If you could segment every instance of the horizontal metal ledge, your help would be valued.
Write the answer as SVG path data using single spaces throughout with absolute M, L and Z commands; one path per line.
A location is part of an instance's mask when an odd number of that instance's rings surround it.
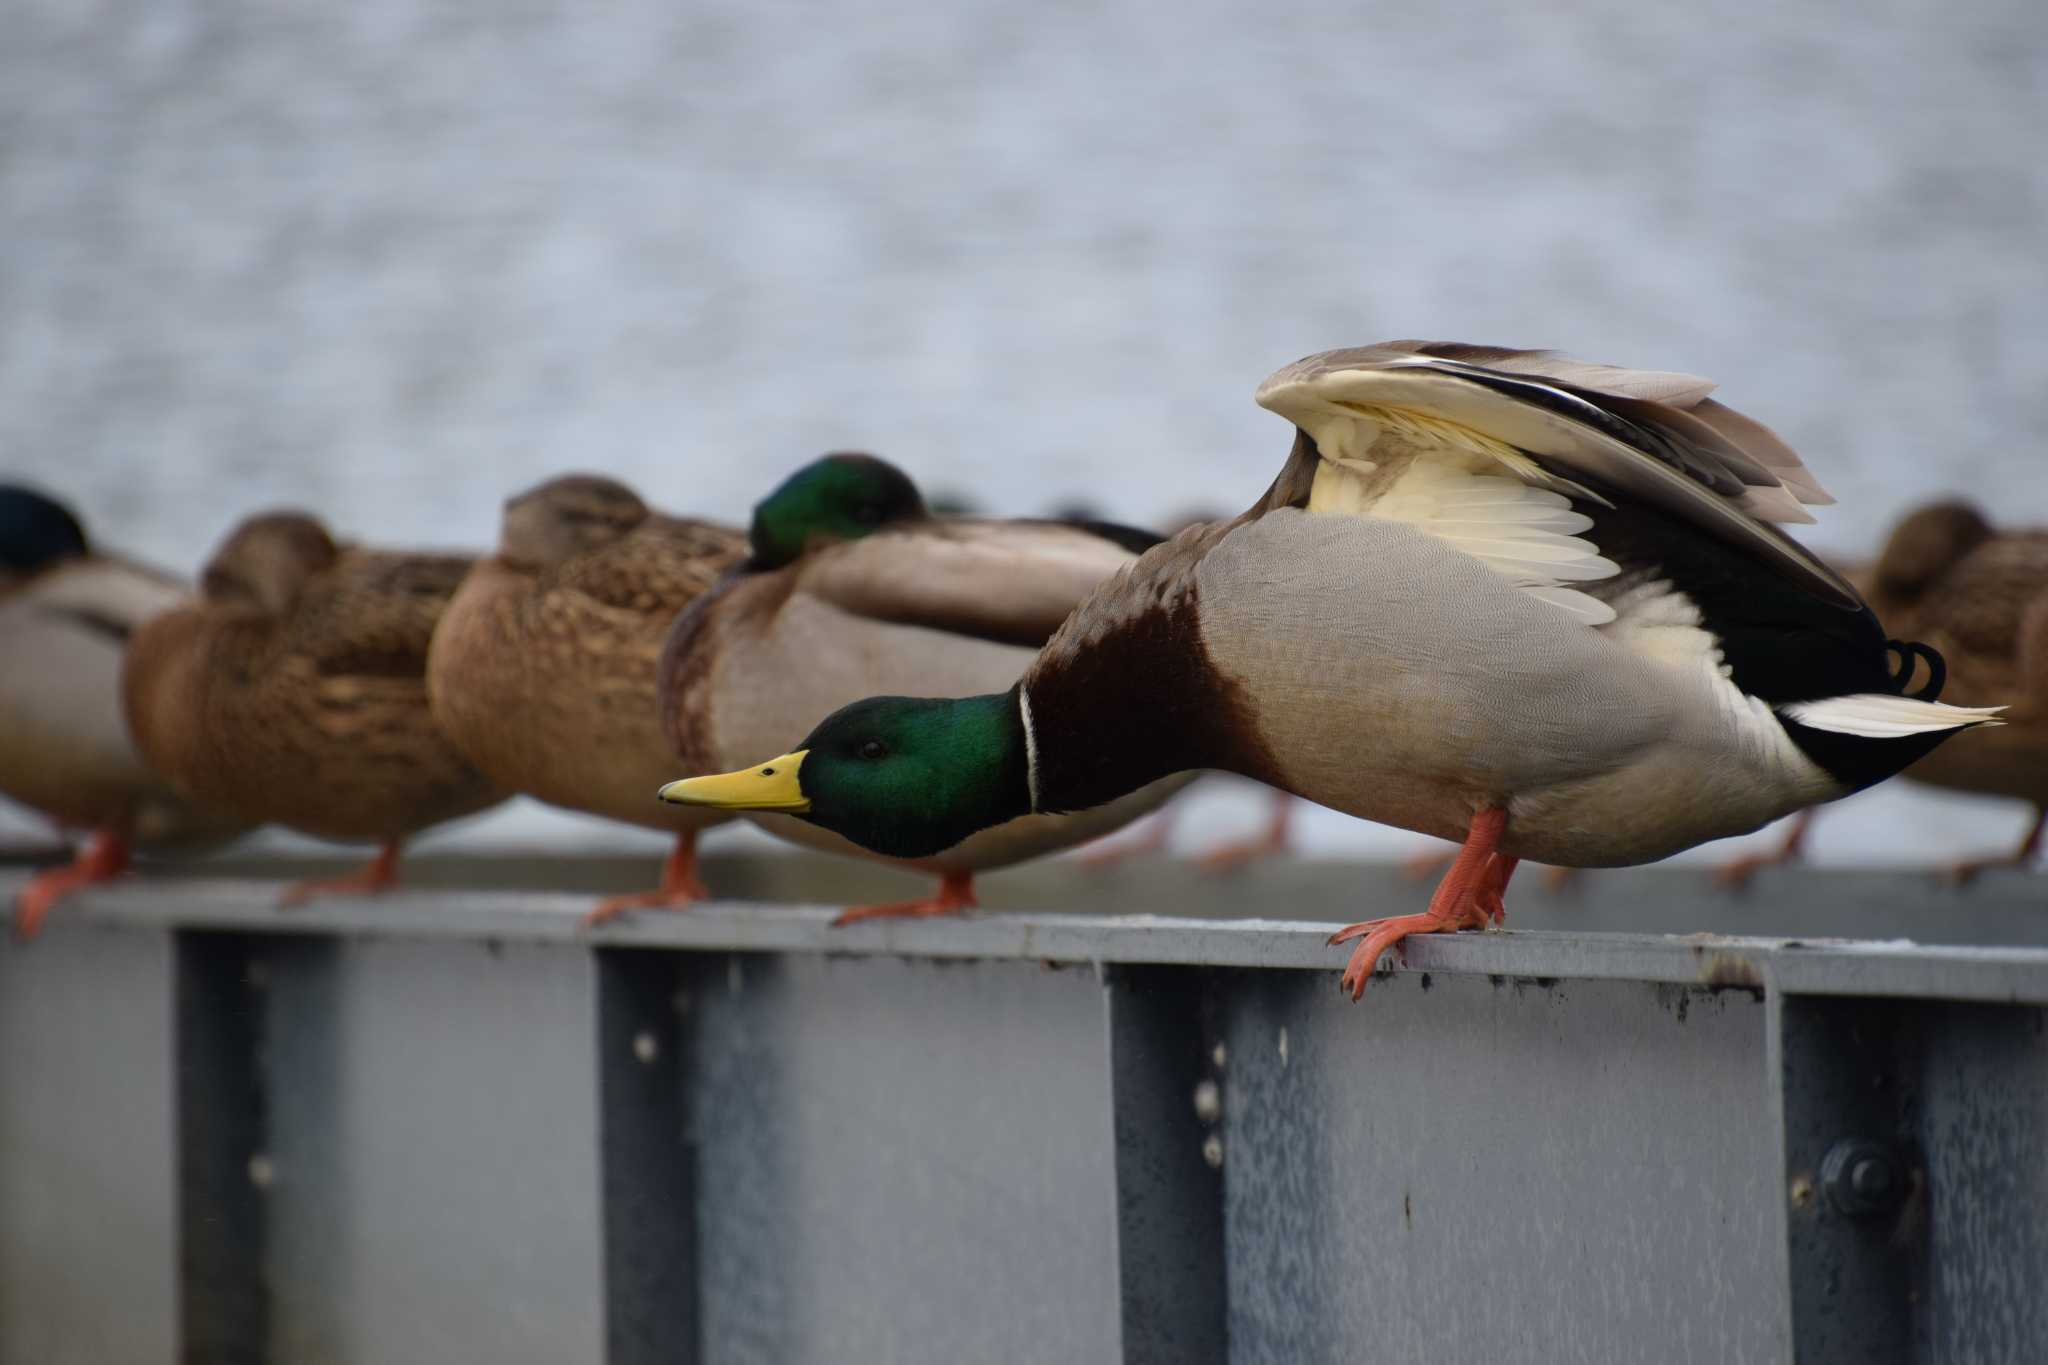
M 595 931 L 582 928 L 588 896 L 510 891 L 397 892 L 380 898 L 338 898 L 287 911 L 276 907 L 276 882 L 177 879 L 94 889 L 66 903 L 59 913 L 92 924 L 160 929 L 226 929 L 267 933 L 577 944 L 592 947 L 906 956 L 936 959 L 1011 959 L 1070 964 L 1138 964 L 1337 972 L 1345 953 L 1327 945 L 1328 923 L 1060 913 L 980 913 L 954 918 L 870 922 L 838 929 L 829 926 L 837 907 L 710 901 L 683 912 L 645 912 Z M 1902 941 L 1510 931 L 1417 937 L 1408 941 L 1398 971 L 1493 976 L 1524 981 L 1627 980 L 1797 995 L 1917 998 L 2048 1005 L 2048 949 L 1925 945 Z M 21 878 L 0 875 L 0 895 L 10 899 Z

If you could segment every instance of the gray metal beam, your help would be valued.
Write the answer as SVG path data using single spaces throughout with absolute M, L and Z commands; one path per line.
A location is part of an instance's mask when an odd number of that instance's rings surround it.
M 1221 1162 L 1219 1037 L 1205 971 L 1140 966 L 1115 968 L 1107 974 L 1111 1104 L 1115 1135 L 1118 1279 L 1124 1365 L 1220 1365 L 1227 1359 Z
M 580 927 L 586 898 L 548 893 L 480 892 L 401 893 L 370 900 L 338 900 L 280 911 L 267 884 L 184 881 L 171 884 L 115 886 L 83 894 L 66 911 L 90 924 L 225 928 L 280 934 L 343 935 L 691 950 L 1263 968 L 1326 971 L 1333 985 L 1344 955 L 1326 945 L 1326 924 L 1259 919 L 1222 922 L 1147 915 L 1100 917 L 1053 913 L 986 913 L 945 920 L 880 921 L 832 929 L 833 908 L 713 902 L 680 914 L 646 914 L 591 933 Z M 2048 949 L 1928 945 L 1896 941 L 1580 934 L 1518 931 L 1421 936 L 1407 941 L 1400 971 L 1545 979 L 1606 979 L 1762 990 L 1767 983 L 1788 995 L 1884 996 L 2048 1005 Z
M 167 1288 L 150 1318 L 149 1247 L 181 1276 L 186 1359 L 677 1361 L 1289 1361 L 1386 1358 L 1638 1359 L 1965 1362 L 2048 1358 L 2048 952 L 2039 949 L 1521 931 L 1423 938 L 1355 1004 L 1338 995 L 1326 924 L 1013 913 L 831 930 L 829 909 L 723 903 L 583 934 L 584 896 L 435 891 L 277 912 L 273 886 L 195 880 L 98 890 L 66 906 L 44 942 L 0 951 L 0 1361 L 165 1360 L 178 1317 Z M 62 1354 L 103 1300 L 66 1289 L 104 1277 L 141 1305 L 116 1345 Z
M 34 943 L 20 945 L 0 932 L 0 1361 L 13 1365 L 171 1365 L 178 1357 L 178 1157 L 173 1029 L 174 959 L 168 935 L 59 922 Z
M 267 1109 L 262 1064 L 265 1042 L 262 957 L 269 940 L 236 933 L 189 931 L 177 935 L 175 1044 L 178 1124 L 180 1312 L 183 1360 L 190 1365 L 259 1365 L 269 1359 L 271 1303 L 265 1271 L 269 1226 L 262 1189 L 267 1168 Z
M 610 949 L 597 953 L 599 1115 L 603 1193 L 606 1358 L 610 1365 L 693 1365 L 699 1358 L 697 1199 L 694 1145 L 689 1140 L 683 966 L 691 961 L 676 954 Z

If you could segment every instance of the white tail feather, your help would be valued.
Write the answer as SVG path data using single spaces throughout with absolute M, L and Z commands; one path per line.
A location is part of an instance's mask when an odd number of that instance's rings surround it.
M 1965 707 L 1886 694 L 1860 694 L 1785 704 L 1776 709 L 1792 720 L 1815 729 L 1870 738 L 1895 738 L 1982 725 L 2003 724 L 1999 716 L 2005 706 Z

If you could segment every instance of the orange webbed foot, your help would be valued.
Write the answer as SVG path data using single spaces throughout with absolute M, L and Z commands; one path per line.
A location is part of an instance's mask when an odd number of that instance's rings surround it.
M 584 916 L 581 926 L 587 929 L 598 927 L 635 910 L 654 909 L 681 911 L 698 902 L 710 899 L 712 894 L 696 874 L 695 833 L 686 832 L 678 835 L 676 844 L 665 862 L 660 886 L 655 890 L 612 897 L 602 901 Z
M 1212 850 L 1197 860 L 1200 867 L 1213 874 L 1226 875 L 1234 873 L 1257 861 L 1286 854 L 1290 850 L 1292 813 L 1295 797 L 1277 790 L 1269 793 L 1272 803 L 1267 823 L 1260 833 L 1250 838 L 1227 843 Z
M 944 874 L 938 893 L 930 898 L 850 908 L 842 911 L 832 922 L 833 928 L 874 919 L 930 917 L 957 913 L 978 906 L 972 887 L 972 874 Z
M 1475 814 L 1466 840 L 1423 914 L 1360 922 L 1340 929 L 1328 940 L 1333 946 L 1356 938 L 1361 940 L 1353 951 L 1339 981 L 1354 1001 L 1360 998 L 1382 954 L 1415 933 L 1451 932 L 1466 928 L 1483 928 L 1505 918 L 1504 892 L 1519 859 L 1494 851 L 1507 826 L 1507 812 L 1502 807 L 1488 807 Z
M 280 908 L 295 908 L 322 897 L 344 895 L 373 895 L 382 893 L 397 885 L 396 868 L 400 844 L 394 840 L 384 845 L 371 863 L 356 872 L 333 878 L 305 880 L 294 884 L 281 893 L 278 903 Z
M 1714 868 L 1713 877 L 1716 884 L 1727 891 L 1739 893 L 1748 889 L 1757 873 L 1771 867 L 1787 865 L 1804 858 L 1804 841 L 1813 817 L 1812 809 L 1801 811 L 1793 817 L 1785 836 L 1777 847 L 1764 852 L 1739 855 Z
M 1353 951 L 1340 979 L 1340 986 L 1354 1001 L 1360 998 L 1382 955 L 1412 934 L 1449 932 L 1466 927 L 1482 927 L 1486 916 L 1474 907 L 1474 920 L 1467 922 L 1427 913 L 1378 919 L 1345 926 L 1330 937 L 1328 942 L 1334 946 L 1358 937 L 1361 941 Z
M 1944 871 L 1944 877 L 1958 887 L 1967 886 L 1985 871 L 2002 868 L 2029 868 L 2039 853 L 2043 840 L 2044 828 L 2048 828 L 2048 806 L 2036 810 L 2034 818 L 2017 849 L 2010 854 L 1985 856 L 1952 862 Z
M 12 930 L 19 940 L 26 941 L 36 937 L 51 910 L 65 897 L 87 886 L 112 880 L 128 869 L 129 851 L 125 838 L 115 833 L 103 830 L 94 835 L 83 852 L 71 864 L 38 873 L 17 895 Z

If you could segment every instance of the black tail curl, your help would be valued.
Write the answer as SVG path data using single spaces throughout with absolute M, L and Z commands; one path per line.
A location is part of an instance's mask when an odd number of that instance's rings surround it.
M 1921 701 L 1932 702 L 1937 700 L 1946 682 L 1946 664 L 1940 652 L 1922 642 L 1893 640 L 1886 641 L 1886 650 L 1899 656 L 1899 665 L 1893 672 L 1891 678 L 1892 689 L 1897 694 Z M 1915 660 L 1924 660 L 1929 667 L 1929 681 L 1916 691 L 1909 694 L 1904 690 L 1915 670 Z

